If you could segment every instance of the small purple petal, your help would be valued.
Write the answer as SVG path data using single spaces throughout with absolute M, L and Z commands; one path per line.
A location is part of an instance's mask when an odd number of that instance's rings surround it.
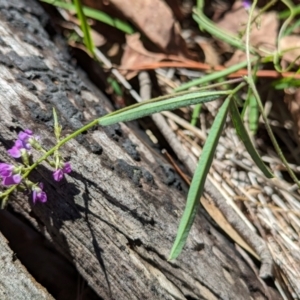
M 20 149 L 19 149 L 15 147 L 14 147 L 10 149 L 9 148 L 8 153 L 9 155 L 14 158 L 19 158 L 21 157 L 21 153 Z
M 8 186 L 18 184 L 21 182 L 22 178 L 20 174 L 14 174 L 14 175 L 6 177 L 4 177 L 2 183 L 4 186 Z
M 10 149 L 9 148 L 8 153 L 9 155 L 14 158 L 18 158 L 21 157 L 21 153 L 20 149 L 19 149 L 15 147 L 14 147 Z
M 40 182 L 39 187 L 34 187 L 33 192 L 33 202 L 34 204 L 38 201 L 42 203 L 45 203 L 47 200 L 47 195 L 43 190 L 43 184 L 41 183 Z
M 33 133 L 31 130 L 27 129 L 25 131 L 21 131 L 18 135 L 18 140 L 22 143 L 22 147 L 28 150 L 32 149 L 31 148 L 31 144 L 30 146 L 29 140 L 30 138 L 34 138 Z
M 27 130 L 23 131 L 29 135 L 33 135 L 33 131 L 29 130 L 31 129 L 25 129 Z
M 15 144 L 14 145 L 11 149 L 8 150 L 9 155 L 12 157 L 17 158 L 21 157 L 22 153 L 21 154 L 21 150 L 23 147 L 24 149 L 23 144 L 21 140 L 16 140 Z
M 57 169 L 53 174 L 53 177 L 55 181 L 61 181 L 63 179 L 64 175 L 63 171 L 61 169 Z
M 27 140 L 31 137 L 33 137 L 33 132 L 31 130 L 27 129 L 25 131 L 21 131 L 18 135 L 18 137 L 21 141 L 26 142 L 27 142 Z
M 11 175 L 13 170 L 14 170 L 14 166 L 6 163 L 0 163 L 0 176 L 5 177 L 6 177 Z
M 63 167 L 62 171 L 64 172 L 62 173 L 70 173 L 72 170 L 70 162 L 66 162 Z
M 35 190 L 33 190 L 33 202 L 35 205 L 37 198 L 37 191 Z
M 248 10 L 251 8 L 251 1 L 249 0 L 243 0 L 242 2 L 245 9 Z

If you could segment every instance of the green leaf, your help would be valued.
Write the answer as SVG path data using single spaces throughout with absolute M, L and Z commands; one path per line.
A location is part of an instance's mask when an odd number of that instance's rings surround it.
M 192 116 L 191 120 L 191 124 L 194 126 L 196 126 L 198 118 L 199 118 L 200 113 L 202 106 L 201 102 L 200 104 L 198 104 L 194 107 Z
M 272 82 L 272 86 L 277 90 L 281 90 L 289 88 L 300 87 L 300 81 L 299 79 L 295 79 L 291 77 L 286 77 L 284 78 L 283 78 L 276 80 Z
M 109 15 L 101 11 L 87 7 L 83 6 L 83 11 L 86 17 L 88 17 L 104 23 L 111 26 L 116 28 L 121 31 L 125 33 L 130 34 L 134 33 L 135 31 L 129 24 L 119 19 L 110 17 Z M 40 0 L 40 1 L 71 11 L 76 11 L 76 9 L 74 5 L 73 4 L 55 0 Z
M 195 217 L 196 212 L 200 202 L 200 198 L 203 192 L 205 181 L 211 165 L 217 144 L 223 128 L 226 118 L 228 112 L 229 106 L 231 99 L 231 95 L 227 97 L 227 98 L 221 107 L 216 117 L 209 133 L 209 135 L 206 141 L 201 155 L 194 175 L 192 181 L 189 191 L 186 206 L 178 228 L 177 235 L 170 254 L 169 260 L 175 259 L 179 255 L 182 250 L 184 246 Z
M 83 8 L 80 0 L 74 0 L 76 11 L 78 18 L 80 21 L 80 26 L 84 36 L 84 43 L 87 48 L 90 52 L 90 53 L 94 55 L 94 46 L 93 41 L 91 37 L 90 28 L 89 24 L 87 22 L 85 15 L 83 11 Z
M 219 71 L 215 71 L 210 74 L 204 76 L 200 78 L 195 79 L 183 84 L 175 89 L 176 92 L 182 91 L 190 88 L 194 86 L 202 85 L 217 79 L 225 77 L 237 71 L 246 67 L 247 67 L 247 61 L 243 61 L 230 67 L 223 69 L 225 70 Z M 257 57 L 251 58 L 251 62 L 253 62 L 257 61 Z
M 230 106 L 230 107 L 230 108 L 233 124 L 235 128 L 238 135 L 244 144 L 248 152 L 252 158 L 253 160 L 266 177 L 270 178 L 274 177 L 274 176 L 264 163 L 259 155 L 252 142 L 244 125 L 242 120 L 235 102 L 233 100 Z
M 249 128 L 253 135 L 255 135 L 257 131 L 258 127 L 259 117 L 259 111 L 257 102 L 253 94 L 251 93 L 249 97 Z
M 173 110 L 182 107 L 202 103 L 211 101 L 215 100 L 221 96 L 228 95 L 230 91 L 212 91 L 208 92 L 194 92 L 178 96 L 173 96 L 173 98 L 158 98 L 142 102 L 119 110 L 106 115 L 98 119 L 99 124 L 103 126 L 111 125 L 120 122 L 124 122 L 133 120 L 156 113 L 167 110 Z

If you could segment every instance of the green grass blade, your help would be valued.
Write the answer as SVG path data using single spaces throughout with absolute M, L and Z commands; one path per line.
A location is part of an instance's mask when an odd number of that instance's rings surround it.
M 207 18 L 203 11 L 204 7 L 204 0 L 198 0 L 197 3 L 197 8 L 193 10 L 193 14 L 192 16 L 193 18 L 199 25 L 200 30 L 204 30 L 211 34 L 213 36 L 239 49 L 244 50 L 245 50 L 245 46 L 243 41 L 239 38 L 230 34 L 230 33 L 224 31 L 213 23 L 209 18 Z M 250 48 L 250 52 L 253 54 L 256 52 L 254 48 Z
M 183 84 L 175 89 L 176 92 L 182 91 L 197 85 L 204 84 L 220 78 L 228 76 L 230 74 L 247 67 L 247 61 L 243 61 L 243 62 L 237 64 L 225 69 L 221 71 L 217 71 L 197 79 L 188 82 Z M 257 61 L 258 58 L 253 58 L 252 57 L 251 62 Z
M 238 135 L 242 141 L 244 143 L 245 147 L 255 163 L 264 174 L 265 176 L 269 178 L 273 178 L 274 176 L 267 167 L 262 160 L 257 151 L 252 143 L 252 142 L 244 125 L 237 107 L 235 101 L 232 101 L 230 106 L 230 110 L 232 117 L 233 124 L 235 128 Z
M 257 131 L 258 127 L 259 117 L 259 111 L 257 102 L 253 94 L 251 92 L 249 99 L 249 128 L 253 135 L 255 135 Z
M 110 17 L 109 15 L 103 12 L 87 7 L 83 6 L 83 11 L 86 17 L 88 17 L 104 23 L 111 26 L 116 28 L 121 31 L 122 31 L 127 34 L 131 34 L 135 32 L 135 30 L 127 23 L 119 19 Z M 67 10 L 76 12 L 76 8 L 73 4 L 64 2 L 63 1 L 45 0 L 39 0 L 41 1 Z
M 153 114 L 159 112 L 167 110 L 173 110 L 182 107 L 216 100 L 218 98 L 225 95 L 227 96 L 230 92 L 218 91 L 212 92 L 200 92 L 190 93 L 167 99 L 160 100 L 154 99 L 135 104 L 129 107 L 124 108 L 106 115 L 98 119 L 99 124 L 103 126 L 111 125 L 120 122 L 124 122 L 129 121 Z
M 177 235 L 170 254 L 169 260 L 175 259 L 179 255 L 182 250 L 184 246 L 191 227 L 192 226 L 204 187 L 205 181 L 214 156 L 215 150 L 225 122 L 231 99 L 229 95 L 221 107 L 216 117 L 209 133 L 209 135 L 206 141 L 196 170 L 192 180 L 188 195 L 186 206 L 178 228 Z
M 199 118 L 200 113 L 202 106 L 201 102 L 200 104 L 198 104 L 194 107 L 191 120 L 191 125 L 196 126 L 198 118 Z
M 80 26 L 84 36 L 84 43 L 90 53 L 94 55 L 94 46 L 93 41 L 91 37 L 90 28 L 89 24 L 87 22 L 85 15 L 83 11 L 83 8 L 80 0 L 74 0 L 76 11 L 78 18 L 80 21 Z

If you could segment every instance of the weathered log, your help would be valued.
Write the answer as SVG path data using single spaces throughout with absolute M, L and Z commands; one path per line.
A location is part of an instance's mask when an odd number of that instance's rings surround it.
M 6 300 L 7 299 L 24 300 L 22 299 L 35 300 L 43 300 L 41 299 L 49 300 L 54 299 L 40 284 L 35 281 L 20 262 L 20 261 L 15 258 L 14 254 L 7 244 L 7 241 L 0 232 L 0 248 L 1 252 L 0 267 L 0 299 Z
M 30 180 L 44 182 L 48 197 L 48 203 L 35 205 L 22 194 L 11 197 L 9 205 L 31 222 L 33 226 L 48 238 L 58 250 L 74 264 L 80 273 L 99 296 L 104 299 L 267 299 L 263 285 L 235 249 L 233 244 L 221 233 L 203 210 L 199 211 L 186 246 L 181 256 L 173 262 L 167 262 L 168 256 L 185 203 L 186 187 L 162 158 L 147 146 L 125 124 L 102 128 L 96 128 L 65 145 L 61 153 L 71 160 L 73 172 L 60 184 L 53 182 L 51 170 L 44 163 L 30 175 Z M 55 107 L 61 119 L 65 135 L 106 112 L 111 107 L 104 96 L 89 83 L 79 76 L 68 57 L 53 44 L 45 30 L 45 12 L 33 0 L 0 0 L 0 141 L 0 161 L 11 161 L 5 151 L 12 146 L 18 131 L 29 128 L 39 135 L 45 147 L 49 148 L 55 144 L 52 125 L 52 107 Z

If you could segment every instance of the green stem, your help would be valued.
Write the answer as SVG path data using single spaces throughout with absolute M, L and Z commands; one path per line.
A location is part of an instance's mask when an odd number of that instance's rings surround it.
M 202 105 L 201 103 L 196 105 L 195 105 L 192 116 L 191 121 L 191 125 L 196 126 L 197 122 L 197 120 L 199 116 L 201 109 Z
M 239 63 L 225 69 L 221 71 L 216 71 L 201 78 L 198 78 L 189 82 L 183 84 L 175 89 L 176 92 L 182 91 L 194 86 L 206 83 L 220 78 L 225 77 L 237 71 L 246 67 L 247 65 L 247 61 L 244 61 Z M 251 63 L 256 62 L 257 62 L 258 58 L 259 57 L 255 57 L 251 59 Z
M 250 58 L 250 34 L 251 20 L 254 10 L 258 0 L 254 0 L 249 13 L 249 16 L 247 24 L 246 33 L 246 53 L 248 64 L 247 63 L 248 77 L 248 83 L 257 101 L 260 112 L 265 123 L 266 129 L 274 147 L 278 155 L 285 166 L 286 167 L 289 174 L 296 184 L 300 187 L 300 183 L 292 169 L 290 168 L 286 159 L 282 151 L 277 142 L 264 111 L 263 105 L 258 92 L 255 85 L 252 75 L 252 68 Z
M 22 179 L 24 179 L 28 177 L 32 170 L 38 166 L 41 162 L 45 160 L 62 146 L 70 140 L 74 138 L 83 132 L 98 124 L 98 117 L 97 119 L 88 124 L 76 131 L 69 135 L 65 138 L 61 140 L 61 141 L 48 151 L 33 164 L 30 167 L 26 168 L 26 172 L 22 175 Z M 14 185 L 1 194 L 1 197 L 4 197 L 3 201 L 2 202 L 2 207 L 4 207 L 7 200 L 8 199 L 5 200 L 5 196 L 7 196 L 12 192 L 13 192 L 18 185 Z
M 198 0 L 197 3 L 197 9 L 193 9 L 193 16 L 194 20 L 198 23 L 200 28 L 202 28 L 206 31 L 208 32 L 215 37 L 239 49 L 244 50 L 245 50 L 245 46 L 242 40 L 224 31 L 218 27 L 212 22 L 207 18 L 203 12 L 204 0 Z M 254 48 L 251 48 L 251 53 L 255 55 L 256 51 Z
M 293 19 L 295 15 L 295 11 L 292 3 L 288 0 L 282 0 L 283 3 L 288 7 L 290 11 L 290 15 L 289 16 L 283 23 L 278 34 L 277 41 L 277 48 L 275 52 L 273 60 L 276 71 L 281 72 L 279 73 L 284 72 L 280 66 L 279 62 L 280 54 L 279 47 L 279 43 L 281 39 L 285 34 L 287 28 Z

